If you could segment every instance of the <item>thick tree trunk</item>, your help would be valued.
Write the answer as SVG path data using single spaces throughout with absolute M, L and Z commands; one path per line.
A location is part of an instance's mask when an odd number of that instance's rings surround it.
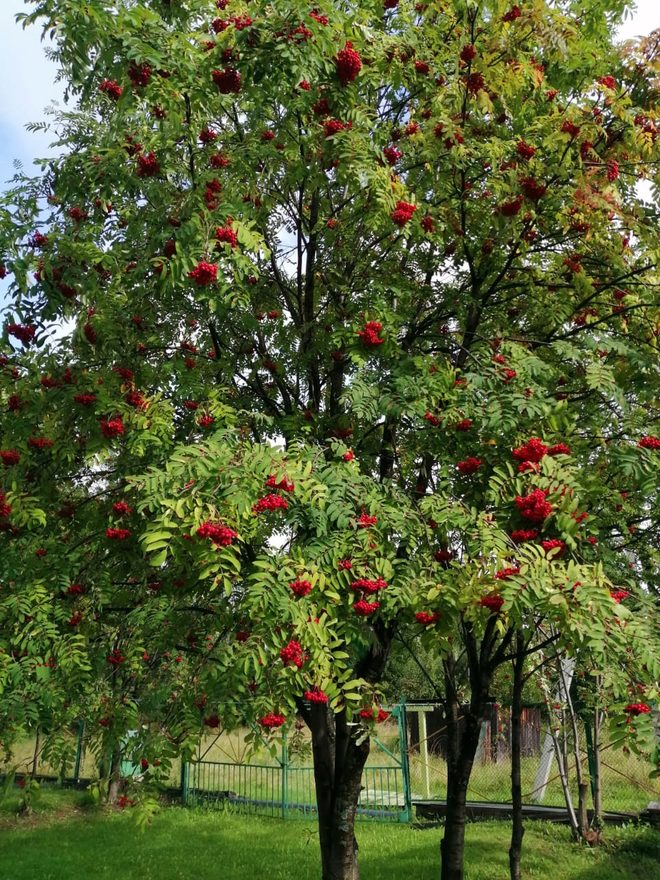
M 362 774 L 369 752 L 370 745 L 368 737 L 357 743 L 343 713 L 334 715 L 324 706 L 312 706 L 309 712 L 308 723 L 311 728 L 322 870 L 322 880 L 359 880 L 358 849 L 354 828 L 361 785 Z
M 464 870 L 464 838 L 465 834 L 467 790 L 479 741 L 479 736 L 483 715 L 474 715 L 470 712 L 463 717 L 464 729 L 458 745 L 458 751 L 448 767 L 447 798 L 447 808 L 443 838 L 441 842 L 441 880 L 463 880 Z M 458 718 L 455 723 L 458 728 Z
M 511 785 L 512 807 L 512 827 L 509 857 L 510 880 L 521 880 L 521 857 L 524 831 L 522 803 L 521 760 L 521 725 L 524 659 L 524 643 L 520 635 L 517 639 L 517 653 L 513 663 L 513 681 L 510 724 L 511 728 Z
M 451 679 L 453 674 L 449 670 L 446 674 L 446 693 L 455 695 L 447 700 L 447 729 L 448 733 L 447 752 L 447 807 L 443 837 L 441 843 L 441 880 L 463 880 L 464 872 L 464 842 L 465 834 L 467 790 L 479 741 L 481 727 L 484 716 L 489 683 L 481 680 L 473 692 L 469 710 L 463 716 L 463 732 L 459 733 L 460 708 Z

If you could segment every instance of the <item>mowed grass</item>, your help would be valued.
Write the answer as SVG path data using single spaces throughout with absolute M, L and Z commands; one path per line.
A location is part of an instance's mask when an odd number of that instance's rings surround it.
M 163 809 L 144 833 L 139 832 L 130 811 L 92 809 L 86 793 L 43 790 L 36 807 L 36 815 L 22 819 L 14 816 L 20 793 L 16 790 L 0 806 L 0 876 L 5 880 L 106 880 L 191 880 L 248 880 L 265 875 L 269 880 L 319 880 L 318 843 L 314 821 L 265 819 L 218 812 L 171 807 Z M 642 826 L 607 830 L 605 844 L 596 850 L 572 844 L 568 828 L 529 822 L 524 843 L 524 877 L 528 880 L 628 880 L 640 877 L 655 877 L 660 856 L 660 832 Z M 357 827 L 363 880 L 437 880 L 440 828 L 400 826 L 363 822 Z M 469 824 L 467 833 L 466 880 L 504 880 L 508 877 L 507 858 L 509 826 L 503 822 Z

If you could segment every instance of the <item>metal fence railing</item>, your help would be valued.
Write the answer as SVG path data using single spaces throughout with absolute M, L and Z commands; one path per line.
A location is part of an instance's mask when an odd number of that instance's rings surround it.
M 182 789 L 182 801 L 188 805 L 225 805 L 240 811 L 281 817 L 306 816 L 316 812 L 316 805 L 313 768 L 281 765 L 234 764 L 222 762 L 201 761 L 187 764 Z M 364 768 L 358 813 L 360 817 L 394 821 L 407 821 L 410 815 L 402 768 L 394 766 L 369 766 Z

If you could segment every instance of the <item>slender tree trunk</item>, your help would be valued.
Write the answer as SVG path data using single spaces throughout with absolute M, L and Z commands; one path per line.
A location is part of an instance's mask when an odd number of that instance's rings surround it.
M 121 777 L 121 752 L 119 747 L 115 747 L 112 752 L 110 759 L 108 787 L 108 804 L 115 804 L 120 793 Z
M 519 633 L 516 638 L 517 653 L 513 661 L 513 682 L 510 723 L 511 727 L 511 785 L 512 807 L 512 827 L 509 857 L 510 880 L 521 880 L 521 857 L 524 831 L 522 803 L 521 762 L 521 728 L 522 698 L 524 683 L 523 673 L 525 656 L 524 652 L 525 642 Z
M 348 725 L 344 713 L 333 714 L 324 706 L 312 706 L 308 714 L 308 722 L 312 735 L 312 739 L 322 871 L 322 880 L 359 880 L 358 845 L 355 836 L 355 821 L 360 793 L 363 769 L 369 753 L 370 745 L 368 737 L 358 742 Z
M 37 773 L 41 743 L 41 729 L 37 727 L 35 735 L 35 744 L 33 754 L 32 764 L 31 771 L 31 777 L 34 778 L 36 777 Z
M 603 717 L 603 715 L 597 707 L 594 711 L 594 716 L 592 746 L 593 752 L 592 770 L 593 802 L 594 814 L 592 822 L 592 826 L 597 830 L 602 829 L 602 785 L 601 772 L 600 749 L 600 735 Z
M 580 751 L 580 742 L 578 716 L 574 701 L 571 696 L 570 688 L 566 682 L 561 667 L 560 672 L 566 696 L 567 708 L 571 724 L 573 755 L 575 763 L 575 770 L 578 793 L 578 802 L 576 815 L 577 821 L 577 834 L 586 841 L 589 837 L 589 827 L 587 807 L 589 786 L 583 772 L 582 757 Z

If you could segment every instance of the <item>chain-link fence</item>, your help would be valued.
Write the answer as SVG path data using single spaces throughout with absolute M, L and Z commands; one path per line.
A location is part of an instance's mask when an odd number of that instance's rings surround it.
M 439 704 L 422 704 L 408 703 L 407 707 L 408 723 L 408 755 L 413 803 L 421 801 L 445 800 L 447 779 L 446 762 L 447 729 L 442 708 Z M 469 801 L 485 803 L 509 803 L 511 799 L 511 730 L 509 709 L 491 703 L 482 726 L 480 740 L 467 794 Z M 660 800 L 660 786 L 657 779 L 650 779 L 651 765 L 645 758 L 617 749 L 606 741 L 598 749 L 602 806 L 604 812 L 639 813 L 651 802 Z M 529 706 L 524 709 L 521 718 L 521 772 L 524 804 L 564 807 L 565 799 L 553 746 L 549 749 L 546 739 L 547 729 L 540 706 Z M 566 742 L 571 795 L 577 804 L 577 789 L 573 743 Z M 585 742 L 578 747 L 582 769 L 586 779 L 590 780 L 589 766 L 593 757 Z

